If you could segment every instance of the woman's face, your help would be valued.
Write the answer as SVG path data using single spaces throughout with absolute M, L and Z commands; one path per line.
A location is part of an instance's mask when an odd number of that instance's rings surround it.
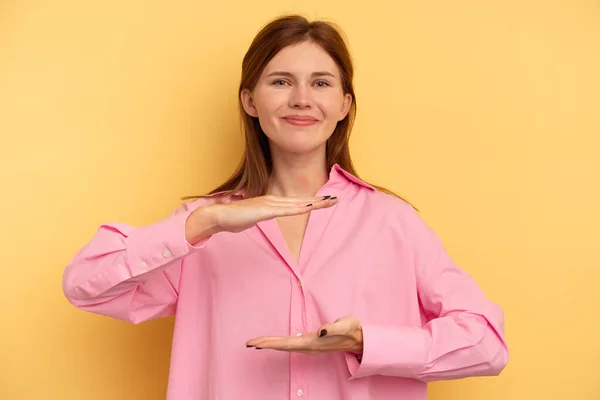
M 242 102 L 247 113 L 259 119 L 260 124 L 270 143 L 271 151 L 299 154 L 312 152 L 324 148 L 326 142 L 333 132 L 338 122 L 346 117 L 352 101 L 352 96 L 343 92 L 339 70 L 333 59 L 319 46 L 311 42 L 307 41 L 283 49 L 269 62 L 263 71 L 255 88 L 251 93 L 246 90 L 242 92 Z

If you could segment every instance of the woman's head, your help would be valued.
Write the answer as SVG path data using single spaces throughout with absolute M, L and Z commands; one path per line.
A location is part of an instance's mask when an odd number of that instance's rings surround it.
M 252 43 L 243 61 L 240 88 L 240 109 L 248 141 L 268 138 L 271 146 L 287 152 L 309 152 L 325 146 L 327 140 L 346 142 L 354 112 L 353 68 L 349 52 L 339 31 L 331 24 L 322 21 L 310 22 L 300 16 L 288 16 L 274 20 L 260 31 Z M 336 154 L 329 154 L 331 163 L 335 162 Z M 309 121 L 299 121 L 303 117 L 308 117 Z M 335 150 L 331 145 L 328 150 Z
M 318 43 L 308 40 L 285 47 L 272 58 L 261 71 L 258 79 L 249 86 L 241 89 L 241 105 L 246 115 L 241 116 L 253 125 L 247 132 L 253 135 L 249 140 L 254 140 L 258 135 L 265 134 L 268 139 L 272 157 L 285 153 L 309 155 L 313 153 L 314 157 L 325 159 L 326 144 L 335 130 L 339 122 L 344 120 L 349 112 L 353 97 L 344 87 L 341 70 L 331 56 Z M 257 118 L 260 131 L 254 126 Z
M 337 163 L 349 172 L 354 173 L 350 157 L 348 141 L 356 111 L 356 100 L 352 83 L 353 69 L 350 54 L 340 31 L 331 23 L 320 21 L 311 22 L 300 16 L 285 16 L 273 20 L 262 29 L 253 40 L 243 60 L 241 81 L 239 86 L 240 110 L 245 137 L 245 150 L 242 162 L 233 177 L 213 192 L 243 189 L 249 197 L 265 194 L 272 165 L 271 150 L 292 153 L 323 152 L 328 168 Z

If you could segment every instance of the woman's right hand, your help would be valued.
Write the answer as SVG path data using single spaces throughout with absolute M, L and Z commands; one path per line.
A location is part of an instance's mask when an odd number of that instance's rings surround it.
M 224 204 L 213 204 L 197 208 L 192 214 L 186 224 L 186 237 L 191 244 L 201 238 L 221 231 L 240 232 L 249 228 L 262 221 L 280 217 L 304 214 L 316 209 L 327 208 L 337 204 L 338 198 L 328 196 L 300 198 L 267 195 L 248 199 L 235 201 Z

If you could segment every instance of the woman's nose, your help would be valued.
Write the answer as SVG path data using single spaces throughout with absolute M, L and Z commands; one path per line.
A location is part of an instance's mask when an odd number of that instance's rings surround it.
M 306 108 L 312 106 L 312 99 L 311 92 L 310 88 L 308 88 L 302 85 L 296 85 L 292 90 L 290 98 L 290 107 L 297 108 Z

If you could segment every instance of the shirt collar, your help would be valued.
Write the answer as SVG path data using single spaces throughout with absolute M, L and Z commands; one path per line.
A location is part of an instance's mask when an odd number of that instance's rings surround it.
M 342 168 L 338 164 L 334 164 L 330 172 L 329 178 L 329 182 L 335 185 L 337 183 L 345 182 L 349 181 L 371 190 L 376 191 L 376 188 L 360 179 Z

